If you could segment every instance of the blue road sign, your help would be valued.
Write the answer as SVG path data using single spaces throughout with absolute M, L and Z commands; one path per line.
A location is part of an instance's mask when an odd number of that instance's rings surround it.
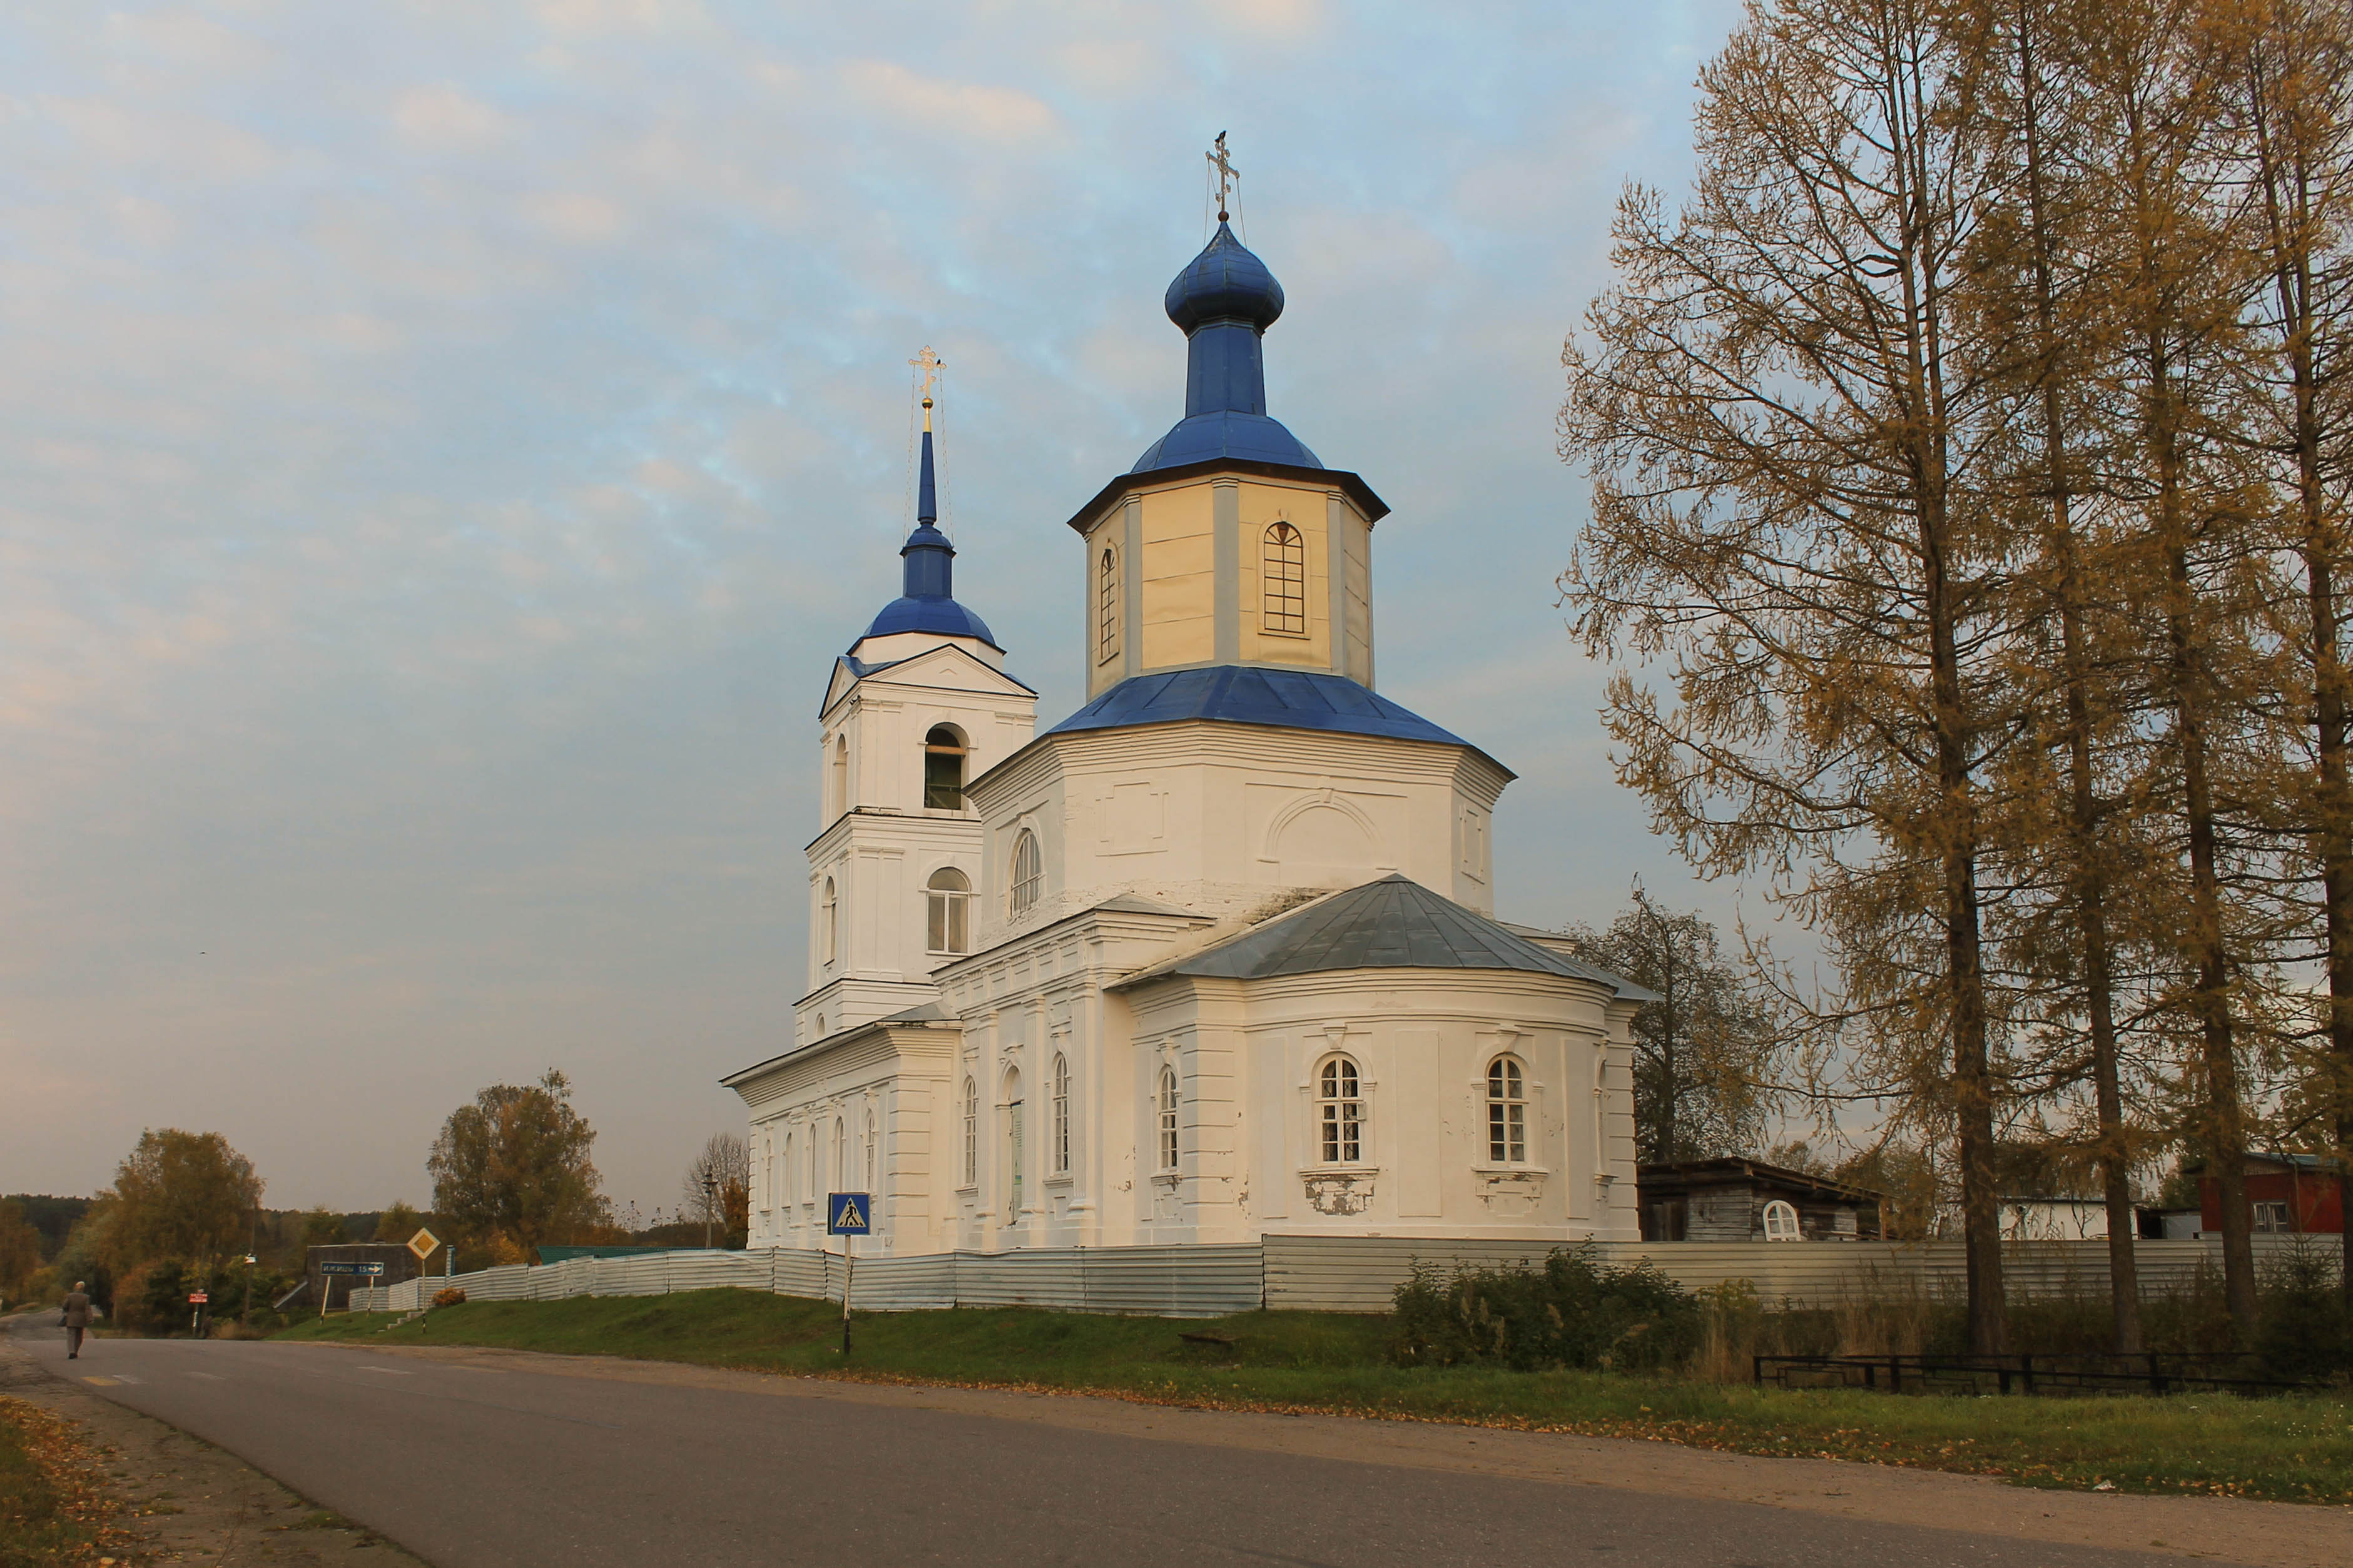
M 319 1263 L 318 1268 L 322 1274 L 345 1275 L 380 1276 L 385 1272 L 385 1265 L 380 1262 L 330 1262 Z
M 828 1235 L 871 1235 L 871 1196 L 864 1193 L 835 1193 L 828 1195 Z

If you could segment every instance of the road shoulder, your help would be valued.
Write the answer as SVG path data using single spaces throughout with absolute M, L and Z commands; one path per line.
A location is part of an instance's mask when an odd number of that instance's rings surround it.
M 427 1568 L 425 1563 L 374 1532 L 341 1519 L 221 1449 L 48 1372 L 0 1331 L 0 1393 L 74 1422 L 103 1458 L 105 1481 L 125 1503 L 123 1512 L 111 1521 L 137 1537 L 132 1561 L 200 1561 L 226 1568 L 269 1563 L 273 1568 L 349 1568 L 354 1548 L 372 1548 L 362 1560 L 371 1568 Z M 87 1356 L 76 1365 L 89 1380 L 105 1377 L 101 1357 Z
M 2042 1490 L 1981 1477 L 1822 1459 L 1761 1458 L 1649 1442 L 1406 1420 L 1238 1412 L 1160 1405 L 1112 1396 L 805 1377 L 670 1363 L 474 1348 L 368 1346 L 367 1356 L 398 1355 L 497 1371 L 697 1387 L 761 1395 L 929 1409 L 1098 1433 L 1413 1468 L 1599 1487 L 1662 1497 L 1752 1503 L 1845 1519 L 1941 1529 L 2022 1541 L 2147 1552 L 2280 1568 L 2341 1568 L 2353 1559 L 2353 1509 L 2247 1500 Z M 354 1346 L 304 1344 L 305 1352 L 355 1353 Z

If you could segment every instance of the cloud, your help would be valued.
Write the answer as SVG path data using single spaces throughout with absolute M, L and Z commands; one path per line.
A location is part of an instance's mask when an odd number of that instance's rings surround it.
M 479 153 L 510 133 L 510 119 L 493 106 L 446 83 L 414 88 L 400 93 L 392 106 L 392 122 L 401 137 L 422 149 L 441 153 Z
M 1037 96 L 1018 89 L 923 76 L 897 62 L 877 58 L 848 61 L 841 68 L 841 78 L 852 100 L 867 111 L 923 126 L 937 133 L 977 137 L 1001 145 L 1032 142 L 1056 134 L 1060 125 L 1053 110 Z
M 1250 232 L 1293 300 L 1267 346 L 1278 416 L 1398 507 L 1376 536 L 1382 681 L 1523 771 L 1500 819 L 1518 913 L 1607 915 L 1631 872 L 1676 875 L 1607 772 L 1589 688 L 1549 599 L 1580 500 L 1549 449 L 1558 346 L 1593 276 L 1618 179 L 1680 177 L 1690 48 L 1729 25 L 1730 0 L 1567 34 L 1557 7 L 1007 5 L 849 8 L 412 0 L 317 26 L 311 7 L 15 12 L 0 23 L 0 1190 L 88 1190 L 149 1123 L 217 1127 L 259 1161 L 280 1203 L 421 1201 L 421 1152 L 444 1114 L 487 1081 L 571 1069 L 618 1194 L 666 1198 L 682 1158 L 740 1110 L 712 1079 L 772 1050 L 802 976 L 801 845 L 815 825 L 810 719 L 828 663 L 897 585 L 912 450 L 904 360 L 928 342 L 950 361 L 941 441 L 961 592 L 1001 635 L 1050 721 L 1079 700 L 1078 574 L 1060 520 L 1181 413 L 1184 343 L 1161 314 L 1160 289 L 1202 240 L 1201 147 L 1229 125 L 1250 174 Z M 341 1102 L 371 1108 L 350 1138 L 315 1114 Z

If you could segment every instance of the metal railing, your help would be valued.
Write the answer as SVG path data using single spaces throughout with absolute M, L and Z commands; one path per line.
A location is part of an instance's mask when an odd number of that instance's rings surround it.
M 2144 1352 L 2131 1354 L 2069 1353 L 1998 1355 L 1754 1355 L 1755 1384 L 1791 1388 L 1862 1388 L 1893 1393 L 2000 1394 L 2084 1394 L 2106 1392 L 2274 1394 L 2315 1389 L 2317 1384 L 2261 1376 L 2259 1361 L 2250 1354 Z

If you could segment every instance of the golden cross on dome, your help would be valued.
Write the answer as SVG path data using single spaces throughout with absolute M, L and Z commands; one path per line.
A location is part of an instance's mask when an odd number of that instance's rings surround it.
M 1221 131 L 1215 139 L 1214 149 L 1205 155 L 1218 183 L 1218 218 L 1222 223 L 1229 219 L 1229 195 L 1239 177 L 1239 170 L 1230 163 L 1227 144 L 1227 132 Z
M 928 344 L 908 363 L 922 372 L 921 398 L 924 416 L 923 429 L 931 430 L 931 411 L 934 405 L 933 391 L 944 363 Z

